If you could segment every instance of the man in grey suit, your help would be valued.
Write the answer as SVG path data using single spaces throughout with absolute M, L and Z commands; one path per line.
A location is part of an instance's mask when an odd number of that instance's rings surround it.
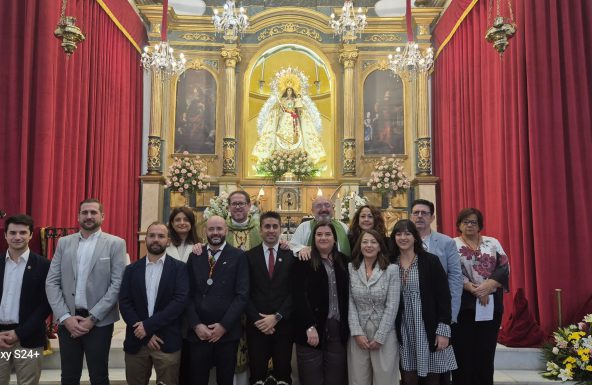
M 80 203 L 78 217 L 80 232 L 61 238 L 51 263 L 46 282 L 47 297 L 54 313 L 54 319 L 59 322 L 58 334 L 60 347 L 61 369 L 61 384 L 79 385 L 84 356 L 85 354 L 91 385 L 109 384 L 108 367 L 108 359 L 114 323 L 119 319 L 117 300 L 126 258 L 125 242 L 120 238 L 100 231 L 104 216 L 102 203 L 95 199 L 86 199 Z
M 454 240 L 447 236 L 431 229 L 431 224 L 435 218 L 435 208 L 433 203 L 424 199 L 418 199 L 412 202 L 411 209 L 411 219 L 414 223 L 423 241 L 425 249 L 438 257 L 442 266 L 447 274 L 451 299 L 451 307 L 452 323 L 456 323 L 460 307 L 461 299 L 463 288 L 463 279 L 458 251 Z M 450 372 L 442 374 L 439 384 L 444 385 L 450 384 Z

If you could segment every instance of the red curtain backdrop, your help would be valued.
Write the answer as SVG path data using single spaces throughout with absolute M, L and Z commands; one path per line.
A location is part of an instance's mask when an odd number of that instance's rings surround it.
M 441 178 L 439 193 L 440 227 L 448 234 L 456 234 L 455 219 L 460 209 L 471 206 L 482 209 L 485 219 L 483 234 L 498 237 L 510 258 L 512 294 L 522 287 L 530 307 L 547 334 L 557 326 L 555 288 L 562 289 L 564 323 L 578 321 L 584 312 L 591 312 L 592 282 L 592 218 L 590 211 L 592 186 L 592 2 L 585 0 L 564 1 L 558 0 L 517 0 L 513 2 L 518 30 L 502 59 L 484 38 L 487 27 L 487 1 L 479 1 L 438 56 L 433 77 L 433 117 L 435 174 Z M 511 305 L 511 297 L 507 295 L 506 304 Z M 507 307 L 505 320 L 512 309 Z M 436 36 L 438 42 L 446 37 Z
M 66 227 L 77 226 L 76 217 L 79 202 L 87 197 L 96 197 L 105 204 L 104 230 L 125 239 L 132 259 L 136 258 L 139 208 L 139 186 L 137 178 L 140 173 L 142 118 L 142 77 L 138 51 L 104 9 L 94 0 L 69 0 L 66 14 L 75 16 L 86 37 L 72 56 L 67 58 L 53 32 L 60 14 L 61 0 L 24 0 L 4 2 L 0 18 L 4 69 L 0 73 L 0 181 L 0 207 L 10 215 L 21 212 L 32 215 L 37 227 L 49 226 Z M 137 31 L 135 24 L 141 24 L 140 18 L 136 17 L 124 21 L 133 27 L 128 30 Z

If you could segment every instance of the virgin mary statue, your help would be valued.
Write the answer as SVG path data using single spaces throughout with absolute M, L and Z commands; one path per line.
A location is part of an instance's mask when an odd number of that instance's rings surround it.
M 260 160 L 269 157 L 274 150 L 283 150 L 292 151 L 300 149 L 306 151 L 311 159 L 316 163 L 326 154 L 320 139 L 321 129 L 321 119 L 317 107 L 308 95 L 308 79 L 300 70 L 288 67 L 277 72 L 271 84 L 271 95 L 264 105 L 259 114 L 257 122 L 258 139 L 251 153 Z

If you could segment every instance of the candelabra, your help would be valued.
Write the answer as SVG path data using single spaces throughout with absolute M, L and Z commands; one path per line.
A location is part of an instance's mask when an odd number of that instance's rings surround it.
M 426 49 L 424 53 L 422 53 L 417 43 L 409 41 L 404 48 L 397 47 L 394 55 L 390 54 L 388 57 L 389 67 L 393 72 L 403 78 L 405 77 L 410 80 L 414 79 L 417 73 L 426 73 L 432 68 L 434 61 L 433 51 L 431 47 Z
M 151 50 L 148 46 L 144 47 L 144 51 L 142 54 L 141 63 L 144 69 L 149 71 L 158 72 L 163 75 L 164 78 L 168 78 L 174 74 L 178 74 L 184 71 L 186 60 L 182 52 L 180 53 L 178 59 L 175 57 L 173 48 L 169 46 L 168 42 L 162 41 L 155 45 Z
M 414 80 L 418 73 L 426 73 L 430 71 L 434 63 L 434 58 L 433 51 L 431 47 L 427 49 L 422 53 L 418 44 L 414 42 L 412 24 L 411 0 L 406 0 L 406 12 L 405 17 L 407 33 L 407 43 L 405 47 L 397 47 L 394 54 L 388 55 L 389 68 L 403 79 Z
M 345 0 L 342 10 L 342 13 L 337 20 L 335 13 L 331 13 L 331 19 L 329 22 L 329 26 L 334 30 L 334 35 L 339 35 L 341 40 L 346 43 L 354 41 L 356 39 L 356 35 L 360 36 L 367 25 L 366 16 L 361 7 L 358 9 L 357 13 L 354 11 L 353 0 Z
M 235 4 L 235 0 L 226 0 L 221 16 L 218 10 L 214 8 L 214 14 L 212 19 L 216 32 L 223 33 L 223 37 L 225 41 L 232 42 L 237 41 L 239 34 L 242 38 L 249 25 L 249 21 L 245 9 L 241 6 L 237 11 Z

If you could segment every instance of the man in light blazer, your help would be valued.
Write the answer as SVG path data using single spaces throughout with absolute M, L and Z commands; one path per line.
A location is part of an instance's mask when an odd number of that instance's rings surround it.
M 0 360 L 0 385 L 8 385 L 10 378 L 11 368 L 15 369 L 18 384 L 27 385 L 35 385 L 39 383 L 42 367 L 43 350 L 46 340 L 46 327 L 45 320 L 51 312 L 45 292 L 45 281 L 49 267 L 49 260 L 29 250 L 29 245 L 33 232 L 33 220 L 30 216 L 21 214 L 8 217 L 5 222 L 5 237 L 9 247 L 6 253 L 0 253 L 0 352 L 3 356 Z
M 412 202 L 410 219 L 415 225 L 423 241 L 425 249 L 438 257 L 443 268 L 447 275 L 451 299 L 451 307 L 452 323 L 455 323 L 460 309 L 461 298 L 463 289 L 463 279 L 458 251 L 454 240 L 447 236 L 431 229 L 431 224 L 435 218 L 435 207 L 433 203 L 424 199 L 417 199 Z M 440 384 L 445 385 L 450 384 L 450 373 L 442 373 Z
M 61 384 L 79 385 L 83 360 L 85 354 L 91 385 L 109 385 L 108 366 L 109 353 L 114 324 L 119 318 L 117 303 L 121 281 L 126 259 L 126 246 L 122 239 L 101 231 L 101 225 L 104 219 L 103 205 L 97 200 L 90 198 L 80 202 L 78 217 L 80 232 L 59 239 L 46 281 L 46 290 L 48 299 L 54 314 L 54 319 L 59 322 L 58 335 L 60 347 L 61 369 Z
M 189 297 L 186 314 L 190 328 L 187 335 L 191 345 L 191 382 L 196 385 L 208 385 L 210 368 L 216 366 L 217 385 L 232 385 L 236 363 L 237 351 L 241 330 L 240 318 L 247 304 L 249 291 L 249 273 L 245 255 L 243 251 L 226 243 L 227 227 L 224 218 L 217 216 L 212 216 L 207 220 L 206 229 L 208 244 L 199 255 L 191 254 L 187 263 L 189 278 Z
M 181 333 L 181 315 L 185 309 L 188 291 L 188 281 L 186 265 L 165 253 L 169 242 L 168 228 L 164 223 L 154 222 L 147 228 L 146 239 L 147 256 L 126 267 L 123 277 L 119 297 L 119 305 L 122 316 L 127 325 L 124 343 L 126 374 L 126 380 L 129 385 L 148 385 L 153 365 L 156 373 L 156 382 L 168 385 L 176 385 L 178 381 L 182 342 Z
M 246 330 L 249 355 L 250 381 L 252 385 L 264 384 L 268 376 L 268 368 L 269 360 L 273 359 L 273 370 L 272 375 L 278 385 L 285 384 L 291 384 L 291 362 L 293 342 L 291 317 L 292 307 L 292 267 L 295 261 L 291 250 L 283 250 L 279 247 L 281 230 L 281 219 L 280 214 L 274 211 L 269 211 L 262 214 L 260 218 L 260 233 L 263 243 L 246 252 L 247 261 L 249 266 L 249 277 L 250 286 L 249 299 L 247 307 L 247 321 Z

